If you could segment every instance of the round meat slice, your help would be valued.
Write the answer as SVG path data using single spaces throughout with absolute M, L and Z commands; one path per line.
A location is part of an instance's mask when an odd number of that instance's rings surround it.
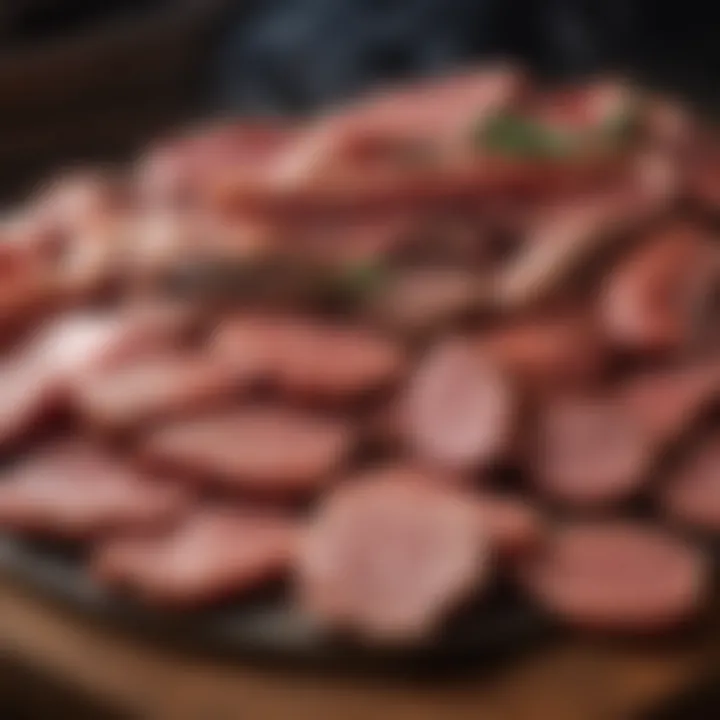
M 219 329 L 215 342 L 216 353 L 238 369 L 255 366 L 259 375 L 265 377 L 287 395 L 333 403 L 350 402 L 378 389 L 386 388 L 394 383 L 401 374 L 405 364 L 404 352 L 397 343 L 366 330 L 319 324 L 299 318 L 248 317 L 234 319 Z
M 540 413 L 536 452 L 532 474 L 540 490 L 551 499 L 566 505 L 582 507 L 602 506 L 622 501 L 630 497 L 640 488 L 646 477 L 653 459 L 655 446 L 652 436 L 621 404 L 613 399 L 562 397 L 549 402 Z
M 104 430 L 129 430 L 166 417 L 194 413 L 224 403 L 240 385 L 234 373 L 226 366 L 208 357 L 198 356 L 166 356 L 138 360 L 91 375 L 75 387 L 75 404 L 80 412 L 92 425 Z
M 168 533 L 139 537 L 122 537 L 109 540 L 97 548 L 92 559 L 93 575 L 104 584 L 123 589 L 150 604 L 166 607 L 198 607 L 247 593 L 281 577 L 289 569 L 298 541 L 297 529 L 292 521 L 281 516 L 244 509 L 201 509 L 192 514 Z
M 410 446 L 424 459 L 452 469 L 472 468 L 487 465 L 507 452 L 512 442 L 516 415 L 516 398 L 505 376 L 491 359 L 476 352 L 467 342 L 448 341 L 433 348 L 423 360 L 411 379 L 403 401 L 404 433 Z
M 301 495 L 318 490 L 333 479 L 353 447 L 353 434 L 346 424 L 338 420 L 326 419 L 281 408 L 244 408 L 234 412 L 180 422 L 150 433 L 141 451 L 145 460 L 152 466 L 193 476 L 212 485 L 260 494 Z
M 303 608 L 330 626 L 376 642 L 408 643 L 420 640 L 437 631 L 450 612 L 488 581 L 491 564 L 488 540 L 481 531 L 473 501 L 461 492 L 428 481 L 425 476 L 409 470 L 389 468 L 352 480 L 338 488 L 324 501 L 302 544 L 298 564 L 299 593 Z
M 0 482 L 0 527 L 43 536 L 82 539 L 111 531 L 130 528 L 156 528 L 176 519 L 186 510 L 188 499 L 186 492 L 178 486 L 159 482 L 146 477 L 96 449 L 79 442 L 70 442 L 45 450 L 7 471 Z
M 713 263 L 716 255 L 703 230 L 690 225 L 678 225 L 662 231 L 629 257 L 610 278 L 601 299 L 600 310 L 608 337 L 619 348 L 633 352 L 646 353 L 665 353 L 680 350 L 690 340 L 693 306 L 696 302 L 696 285 L 701 281 L 708 265 Z
M 661 492 L 660 501 L 665 513 L 673 519 L 683 524 L 711 533 L 720 533 L 720 434 L 715 432 L 693 449 Z
M 626 521 L 608 521 L 571 525 L 560 529 L 544 548 L 523 567 L 522 580 L 529 594 L 546 609 L 572 625 L 600 631 L 624 631 L 645 632 L 665 630 L 684 622 L 698 612 L 709 590 L 709 564 L 698 549 L 658 529 Z

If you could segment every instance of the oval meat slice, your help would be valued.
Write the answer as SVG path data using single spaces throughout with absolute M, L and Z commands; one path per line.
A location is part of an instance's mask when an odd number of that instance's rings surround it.
M 567 505 L 583 507 L 603 506 L 625 500 L 631 496 L 642 486 L 654 457 L 655 445 L 651 436 L 638 420 L 624 409 L 623 405 L 611 398 L 560 397 L 549 401 L 540 413 L 537 440 L 537 448 L 531 473 L 538 488 L 551 499 Z
M 240 370 L 256 364 L 259 373 L 290 396 L 333 402 L 350 402 L 376 390 L 390 386 L 400 377 L 405 364 L 404 350 L 396 343 L 368 330 L 336 327 L 298 318 L 269 318 L 246 317 L 229 321 L 220 327 L 215 337 L 215 351 L 231 365 L 238 364 Z
M 304 495 L 320 489 L 332 480 L 353 448 L 353 434 L 346 424 L 339 420 L 326 419 L 281 408 L 260 407 L 242 409 L 217 415 L 178 422 L 150 433 L 141 450 L 144 459 L 152 466 L 193 476 L 209 484 L 230 489 L 268 495 Z
M 571 525 L 560 529 L 539 554 L 523 568 L 522 579 L 526 588 L 534 600 L 569 624 L 595 630 L 645 632 L 665 630 L 688 620 L 699 611 L 709 589 L 709 564 L 698 549 L 658 529 L 626 521 L 609 521 Z
M 627 351 L 643 353 L 664 353 L 680 350 L 690 339 L 695 286 L 701 279 L 704 271 L 716 255 L 704 231 L 690 225 L 677 225 L 661 231 L 625 260 L 610 278 L 601 298 L 600 311 L 608 337 L 618 347 Z
M 660 501 L 662 508 L 669 517 L 683 524 L 711 533 L 720 533 L 720 434 L 715 432 L 697 445 L 684 460 L 661 492 Z
M 478 341 L 479 350 L 493 357 L 527 388 L 542 394 L 591 385 L 600 377 L 606 360 L 604 348 L 592 318 L 581 314 L 530 318 L 526 321 L 508 324 L 492 331 Z
M 330 626 L 378 642 L 403 643 L 417 641 L 436 632 L 448 615 L 473 592 L 482 588 L 489 578 L 491 556 L 487 539 L 481 531 L 473 500 L 460 492 L 427 481 L 426 476 L 407 470 L 389 468 L 375 471 L 342 485 L 324 500 L 303 542 L 298 562 L 298 585 L 302 607 Z
M 90 424 L 104 430 L 120 430 L 133 429 L 152 421 L 194 413 L 223 404 L 242 386 L 237 377 L 227 366 L 204 356 L 185 355 L 175 356 L 162 355 L 137 360 L 89 375 L 74 388 L 74 405 Z
M 433 348 L 423 360 L 411 378 L 403 401 L 404 433 L 407 441 L 419 456 L 431 462 L 454 469 L 470 468 L 484 466 L 498 459 L 508 451 L 514 439 L 517 402 L 512 388 L 504 375 L 492 360 L 475 352 L 469 344 L 459 341 L 448 341 Z
M 715 360 L 705 363 L 645 373 L 625 382 L 619 393 L 619 401 L 623 403 L 629 413 L 633 414 L 655 439 L 658 445 L 665 445 L 678 439 L 688 431 L 705 412 L 717 404 L 720 393 L 720 373 Z
M 111 539 L 100 545 L 93 554 L 91 568 L 94 576 L 104 584 L 124 590 L 152 605 L 183 608 L 197 607 L 245 594 L 282 577 L 289 568 L 298 542 L 297 529 L 292 521 L 281 516 L 240 508 L 197 509 L 168 533 Z
M 79 442 L 69 442 L 45 450 L 8 470 L 0 481 L 0 526 L 19 532 L 72 539 L 81 539 L 127 528 L 155 529 L 178 518 L 188 507 L 187 493 L 178 486 L 150 479 L 94 448 Z

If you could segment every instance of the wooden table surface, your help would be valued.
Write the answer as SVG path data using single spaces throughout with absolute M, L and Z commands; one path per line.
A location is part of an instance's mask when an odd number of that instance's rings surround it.
M 238 718 L 244 720 L 365 720 L 369 717 L 402 720 L 622 720 L 683 687 L 710 666 L 716 666 L 720 653 L 720 622 L 695 640 L 650 647 L 645 643 L 619 646 L 616 642 L 578 639 L 562 641 L 519 658 L 501 669 L 452 679 L 416 681 L 336 676 L 330 678 L 307 672 L 273 670 L 177 653 L 103 627 L 3 580 L 0 584 L 0 648 L 4 657 L 73 688 L 113 709 L 144 720 L 222 720 Z

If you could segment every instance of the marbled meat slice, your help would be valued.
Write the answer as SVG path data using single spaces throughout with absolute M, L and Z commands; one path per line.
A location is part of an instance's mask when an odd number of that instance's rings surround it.
M 324 500 L 303 542 L 298 563 L 298 587 L 302 607 L 331 627 L 349 632 L 374 641 L 397 643 L 416 641 L 434 633 L 453 610 L 489 580 L 492 554 L 489 541 L 483 532 L 472 499 L 461 492 L 429 482 L 425 476 L 407 470 L 390 468 L 375 471 L 340 486 Z
M 175 423 L 150 433 L 141 450 L 142 457 L 153 467 L 190 475 L 210 484 L 246 492 L 270 495 L 303 495 L 318 490 L 332 481 L 353 448 L 354 433 L 345 422 L 293 411 L 285 408 L 256 407 Z
M 421 458 L 449 468 L 459 469 L 483 466 L 499 459 L 512 448 L 517 410 L 517 398 L 505 375 L 493 360 L 476 352 L 467 342 L 460 340 L 448 340 L 436 346 L 429 351 L 411 377 L 402 402 L 404 433 L 408 443 Z
M 610 520 L 574 524 L 561 528 L 524 567 L 521 573 L 524 586 L 534 600 L 569 624 L 599 631 L 615 631 L 646 632 L 666 630 L 690 619 L 699 611 L 709 592 L 709 564 L 699 549 L 660 529 L 628 521 Z
M 0 526 L 6 529 L 43 536 L 82 539 L 127 528 L 153 529 L 175 520 L 187 509 L 188 501 L 187 492 L 177 485 L 149 478 L 99 450 L 80 442 L 69 442 L 44 449 L 6 471 L 0 483 Z
M 289 569 L 297 547 L 298 531 L 294 522 L 287 518 L 252 509 L 227 507 L 223 508 L 198 508 L 168 533 L 110 539 L 96 548 L 91 561 L 92 573 L 101 583 L 124 590 L 150 604 L 165 607 L 199 607 L 245 594 L 281 578 Z

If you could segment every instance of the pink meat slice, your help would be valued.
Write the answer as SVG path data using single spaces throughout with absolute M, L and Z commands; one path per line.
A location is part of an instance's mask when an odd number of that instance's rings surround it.
M 150 479 L 119 461 L 84 443 L 69 442 L 46 449 L 6 471 L 0 483 L 0 526 L 16 531 L 52 537 L 83 539 L 127 528 L 154 528 L 175 520 L 186 510 L 188 499 L 185 491 L 178 486 Z
M 448 468 L 458 469 L 484 466 L 501 457 L 509 450 L 514 438 L 517 405 L 514 390 L 499 367 L 490 357 L 479 355 L 469 343 L 461 340 L 448 340 L 437 345 L 424 357 L 410 379 L 403 401 L 404 431 L 407 442 L 420 457 Z
M 514 558 L 523 557 L 538 548 L 544 539 L 546 532 L 545 523 L 540 511 L 524 498 L 498 494 L 488 490 L 482 490 L 474 499 L 481 527 L 500 556 L 506 558 Z
M 691 331 L 693 294 L 704 270 L 712 261 L 715 254 L 705 232 L 700 228 L 690 225 L 677 225 L 664 229 L 628 257 L 610 277 L 600 301 L 601 313 L 608 337 L 618 348 L 641 353 L 662 353 L 680 350 L 690 339 Z
M 569 624 L 599 631 L 647 632 L 665 630 L 688 620 L 700 610 L 709 590 L 709 563 L 698 549 L 658 528 L 621 520 L 608 520 L 573 524 L 561 528 L 545 545 L 542 551 L 528 561 L 521 574 L 524 585 L 534 600 Z
M 254 407 L 175 423 L 150 433 L 141 450 L 142 456 L 151 466 L 170 470 L 193 476 L 212 485 L 258 494 L 303 495 L 318 490 L 332 481 L 353 448 L 354 434 L 345 422 L 297 412 L 285 408 L 269 407 Z
M 416 641 L 434 633 L 454 609 L 489 580 L 492 554 L 488 540 L 482 531 L 474 503 L 464 493 L 427 481 L 426 476 L 406 469 L 388 468 L 374 471 L 340 486 L 324 500 L 302 543 L 297 570 L 298 591 L 303 608 L 329 626 L 375 641 L 397 643 Z
M 108 430 L 132 429 L 152 421 L 196 413 L 226 402 L 243 387 L 231 369 L 206 355 L 161 355 L 136 360 L 90 375 L 74 388 L 74 403 L 81 415 L 93 425 Z
M 714 360 L 707 363 L 695 364 L 670 369 L 647 372 L 627 380 L 619 392 L 619 400 L 625 404 L 627 411 L 637 417 L 659 444 L 663 445 L 677 440 L 687 432 L 703 414 L 717 403 L 720 392 L 720 372 Z
M 679 523 L 710 533 L 720 532 L 720 436 L 716 431 L 693 447 L 661 491 L 660 503 L 666 515 Z
M 298 543 L 298 530 L 292 519 L 247 508 L 201 508 L 192 513 L 168 533 L 134 537 L 130 536 L 111 539 L 98 546 L 93 555 L 91 565 L 94 576 L 103 584 L 124 590 L 150 604 L 165 607 L 198 607 L 245 594 L 280 578 L 289 570 Z
M 242 373 L 256 365 L 258 373 L 289 395 L 338 402 L 351 401 L 373 391 L 391 386 L 400 376 L 405 366 L 404 351 L 397 343 L 369 330 L 326 325 L 301 318 L 275 318 L 241 317 L 227 322 L 219 328 L 215 340 L 216 353 Z
M 654 439 L 641 423 L 613 398 L 559 397 L 548 401 L 540 414 L 537 439 L 537 447 L 531 472 L 538 488 L 548 497 L 555 501 L 572 506 L 591 507 L 608 505 L 627 499 L 640 489 L 648 474 L 655 449 Z

